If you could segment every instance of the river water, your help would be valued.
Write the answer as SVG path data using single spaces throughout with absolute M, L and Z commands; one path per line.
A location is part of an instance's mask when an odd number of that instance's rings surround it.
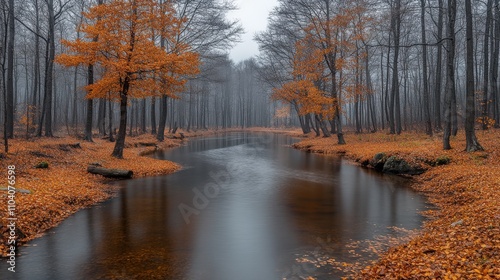
M 7 271 L 8 265 L 2 260 L 0 279 L 201 279 L 205 280 L 302 279 L 309 275 L 319 279 L 333 279 L 339 276 L 338 272 L 319 260 L 334 259 L 338 261 L 352 259 L 350 243 L 394 234 L 393 226 L 409 229 L 419 228 L 423 219 L 419 212 L 426 207 L 425 200 L 406 186 L 407 182 L 400 178 L 381 174 L 351 165 L 338 158 L 311 154 L 292 149 L 288 146 L 297 140 L 285 135 L 250 133 L 229 133 L 201 139 L 191 139 L 185 146 L 153 155 L 158 158 L 171 160 L 183 164 L 183 170 L 171 175 L 115 182 L 122 187 L 117 197 L 91 208 L 79 211 L 42 237 L 21 248 L 14 274 Z

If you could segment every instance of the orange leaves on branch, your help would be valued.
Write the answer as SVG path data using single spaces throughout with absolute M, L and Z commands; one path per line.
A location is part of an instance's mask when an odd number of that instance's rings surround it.
M 368 56 L 364 47 L 373 18 L 369 17 L 366 4 L 359 1 L 353 1 L 338 9 L 337 14 L 332 14 L 330 18 L 313 18 L 308 26 L 303 29 L 303 37 L 295 43 L 295 52 L 292 59 L 291 81 L 274 90 L 274 98 L 292 103 L 299 108 L 299 114 L 314 113 L 325 119 L 331 119 L 342 110 L 343 101 L 351 102 L 361 100 L 366 94 L 370 94 L 371 90 L 364 83 L 364 63 Z
M 304 38 L 296 42 L 295 47 L 295 53 L 293 59 L 293 70 L 292 72 L 293 80 L 284 84 L 281 88 L 275 89 L 273 98 L 290 102 L 296 102 L 299 106 L 299 113 L 303 115 L 310 113 L 320 114 L 324 116 L 333 116 L 334 111 L 333 104 L 333 99 L 323 90 L 319 88 L 325 85 L 324 73 L 325 69 L 323 61 L 323 54 L 322 50 L 314 46 L 314 41 L 312 36 L 309 32 Z
M 176 92 L 182 91 L 186 80 L 186 76 L 198 74 L 199 59 L 198 54 L 190 50 L 189 46 L 176 40 L 185 20 L 176 17 L 171 1 L 166 1 L 162 4 L 153 0 L 114 0 L 94 7 L 83 14 L 88 23 L 82 25 L 80 29 L 85 35 L 85 39 L 78 39 L 74 41 L 61 41 L 67 47 L 68 52 L 57 57 L 56 61 L 66 66 L 89 65 L 95 65 L 103 69 L 101 78 L 93 84 L 87 86 L 88 98 L 106 98 L 118 99 L 123 90 L 124 81 L 129 81 L 130 89 L 125 93 L 131 97 L 140 98 L 149 96 L 166 95 L 174 97 Z
M 276 110 L 274 116 L 274 118 L 283 119 L 289 118 L 290 116 L 290 108 L 286 106 L 282 106 L 284 107 L 278 108 Z
M 493 119 L 486 116 L 487 117 L 478 117 L 476 118 L 476 122 L 482 125 L 486 125 L 489 128 L 493 127 L 495 124 L 497 122 Z

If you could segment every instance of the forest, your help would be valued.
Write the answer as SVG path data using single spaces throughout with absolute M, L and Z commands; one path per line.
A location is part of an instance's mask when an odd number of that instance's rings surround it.
M 337 135 L 340 144 L 344 128 L 358 132 L 387 131 L 393 135 L 405 131 L 444 132 L 443 148 L 450 148 L 448 139 L 462 129 L 474 133 L 473 127 L 484 129 L 498 126 L 499 110 L 498 97 L 499 18 L 498 3 L 491 0 L 485 2 L 427 1 L 283 1 L 270 13 L 267 30 L 254 35 L 261 51 L 258 56 L 245 61 L 233 62 L 226 55 L 243 30 L 237 21 L 226 19 L 226 14 L 237 7 L 226 1 L 161 1 L 130 3 L 126 10 L 114 11 L 116 17 L 100 15 L 98 4 L 113 10 L 111 3 L 88 1 L 10 1 L 2 1 L 0 33 L 2 76 L 1 84 L 2 96 L 1 116 L 5 143 L 12 137 L 28 137 L 53 136 L 55 131 L 91 139 L 93 130 L 112 140 L 121 134 L 135 135 L 152 132 L 161 140 L 165 131 L 241 127 L 301 126 L 305 134 L 313 130 L 318 135 Z M 142 30 L 143 41 L 164 52 L 170 73 L 162 86 L 158 82 L 162 79 L 155 65 L 136 65 L 136 72 L 130 72 L 138 88 L 143 87 L 140 93 L 131 93 L 127 105 L 126 126 L 121 123 L 119 90 L 111 84 L 101 84 L 118 66 L 105 64 L 103 60 L 117 64 L 125 56 L 112 59 L 108 56 L 121 51 L 112 46 L 99 58 L 75 58 L 82 55 L 93 56 L 91 48 L 110 40 L 107 36 L 111 30 L 92 30 L 122 16 L 123 24 L 114 28 L 113 32 L 131 32 L 134 26 L 125 24 L 151 16 L 164 16 L 164 26 L 148 26 L 150 30 Z M 129 5 L 165 5 L 164 15 L 134 14 L 134 7 Z M 471 150 L 480 148 L 480 143 L 470 134 Z M 131 44 L 130 38 L 116 38 L 116 44 Z M 186 70 L 174 63 L 185 63 Z M 141 75 L 145 72 L 152 71 L 153 75 Z
M 88 263 L 77 257 L 60 258 L 65 269 L 33 271 L 18 264 L 19 279 L 68 279 L 64 273 L 83 273 L 87 279 L 128 279 L 129 274 L 140 279 L 327 279 L 344 277 L 356 279 L 500 279 L 500 207 L 498 200 L 500 189 L 500 129 L 499 71 L 500 47 L 500 0 L 278 0 L 267 18 L 267 29 L 252 34 L 260 53 L 237 62 L 229 54 L 247 32 L 239 20 L 230 16 L 241 2 L 229 0 L 5 0 L 0 2 L 0 109 L 1 139 L 0 166 L 10 181 L 0 184 L 7 211 L 0 211 L 0 254 L 16 263 L 16 257 L 37 248 L 55 256 L 64 255 L 52 244 L 75 238 L 92 248 Z M 86 215 L 85 222 L 67 225 L 65 220 Z M 16 229 L 11 229 L 3 222 L 16 215 Z M 37 239 L 53 227 L 67 235 L 50 234 Z M 211 255 L 220 248 L 226 255 Z M 7 246 L 11 239 L 17 246 Z

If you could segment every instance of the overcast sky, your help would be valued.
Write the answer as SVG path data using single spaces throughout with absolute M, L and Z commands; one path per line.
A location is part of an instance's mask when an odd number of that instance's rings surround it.
M 230 58 L 237 63 L 258 54 L 258 45 L 253 39 L 255 33 L 266 29 L 268 13 L 277 5 L 277 0 L 235 0 L 234 2 L 239 8 L 239 9 L 230 13 L 228 17 L 239 19 L 244 29 L 244 33 L 241 38 L 242 42 L 236 45 L 230 52 Z

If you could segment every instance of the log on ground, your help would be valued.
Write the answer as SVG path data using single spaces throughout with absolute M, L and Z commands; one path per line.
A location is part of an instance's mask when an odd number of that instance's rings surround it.
M 94 165 L 89 165 L 87 169 L 87 172 L 94 174 L 102 175 L 103 176 L 107 178 L 112 178 L 125 179 L 132 178 L 134 172 L 130 170 L 112 169 L 105 168 Z

